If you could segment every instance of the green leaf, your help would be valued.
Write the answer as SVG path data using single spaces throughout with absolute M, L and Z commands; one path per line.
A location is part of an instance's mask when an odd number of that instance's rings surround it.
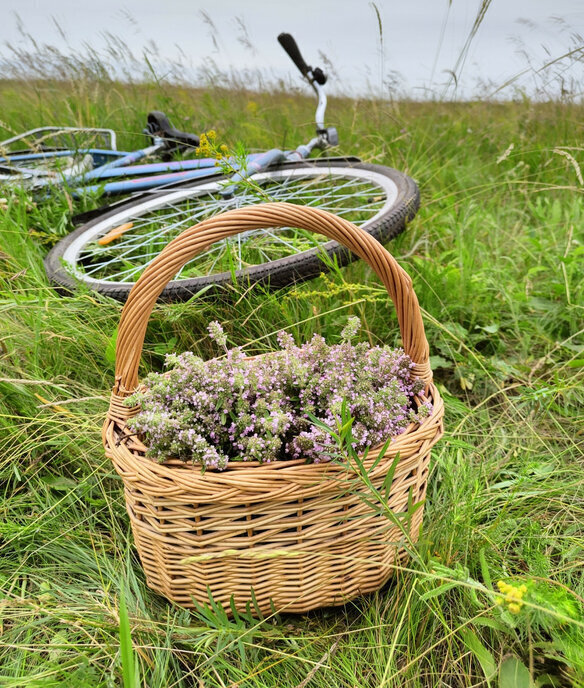
M 486 559 L 484 548 L 479 549 L 479 558 L 483 580 L 485 584 L 488 588 L 492 589 L 492 582 L 488 566 Z
M 453 362 L 439 355 L 431 355 L 430 358 L 430 364 L 432 369 L 434 370 L 438 368 L 453 368 Z
M 473 620 L 473 625 L 476 626 L 487 627 L 502 633 L 509 633 L 509 627 L 502 622 L 498 620 L 485 617 L 478 617 Z
M 492 654 L 485 646 L 476 634 L 470 629 L 463 629 L 461 633 L 465 646 L 473 653 L 479 663 L 488 683 L 495 676 L 497 669 L 495 661 Z
M 426 592 L 420 596 L 420 599 L 424 601 L 441 595 L 451 589 L 457 586 L 457 582 L 450 582 L 441 585 L 433 589 Z
M 67 492 L 72 490 L 76 488 L 78 484 L 77 482 L 69 478 L 62 476 L 46 476 L 42 478 L 42 482 L 49 487 L 57 491 Z
M 550 686 L 553 688 L 561 688 L 561 684 L 560 679 L 551 675 L 547 674 L 543 674 L 538 677 L 535 682 L 535 688 L 543 688 L 543 686 Z
M 116 327 L 113 332 L 109 340 L 104 354 L 105 358 L 108 363 L 114 364 L 116 359 L 116 347 L 118 332 L 118 328 Z
M 359 497 L 363 503 L 370 507 L 375 513 L 381 513 L 381 505 L 377 501 L 370 499 L 369 499 L 364 495 L 359 493 Z
M 130 627 L 125 598 L 125 591 L 123 587 L 120 594 L 119 611 L 119 630 L 123 683 L 124 688 L 138 688 L 137 673 L 137 667 L 135 667 L 135 659 L 132 644 Z
M 172 337 L 166 342 L 162 342 L 155 344 L 152 348 L 155 353 L 160 355 L 164 355 L 168 353 L 174 352 L 176 349 L 177 341 L 177 337 Z
M 217 620 L 219 628 L 230 625 L 228 617 L 221 603 L 216 601 L 213 596 L 211 589 L 209 585 L 207 585 L 207 593 L 209 601 L 210 607 L 214 613 L 215 617 Z
M 480 327 L 481 330 L 490 334 L 494 334 L 499 331 L 499 326 L 495 323 L 493 323 L 483 327 Z
M 264 621 L 264 616 L 259 606 L 253 587 L 250 587 L 250 594 L 252 603 L 256 613 L 258 617 L 261 621 Z
M 235 603 L 234 596 L 232 595 L 231 594 L 229 602 L 230 608 L 232 612 L 234 620 L 236 624 L 240 624 L 241 622 L 241 618 L 236 608 Z
M 311 413 L 306 414 L 313 425 L 324 432 L 330 435 L 335 441 L 338 446 L 342 446 L 343 440 L 341 434 L 336 433 L 328 426 Z
M 532 684 L 529 671 L 521 661 L 515 657 L 509 657 L 501 663 L 499 670 L 499 688 L 531 688 Z
M 381 489 L 382 494 L 386 500 L 389 499 L 390 494 L 393 482 L 396 469 L 398 464 L 400 460 L 400 453 L 398 452 L 395 457 L 386 475 L 382 484 Z

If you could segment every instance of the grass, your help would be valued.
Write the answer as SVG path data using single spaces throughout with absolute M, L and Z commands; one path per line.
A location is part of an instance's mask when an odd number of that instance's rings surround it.
M 403 170 L 418 180 L 423 205 L 414 223 L 389 247 L 412 277 L 424 314 L 435 373 L 446 402 L 446 435 L 434 452 L 422 535 L 415 555 L 380 592 L 342 606 L 305 615 L 231 621 L 212 610 L 189 614 L 148 590 L 132 542 L 120 479 L 103 455 L 100 429 L 113 379 L 113 363 L 106 351 L 120 316 L 120 304 L 86 292 L 62 299 L 47 284 L 41 260 L 52 244 L 69 231 L 69 200 L 62 194 L 36 207 L 24 193 L 10 192 L 0 217 L 0 684 L 7 687 L 39 686 L 262 687 L 529 686 L 584 685 L 584 480 L 583 188 L 581 182 L 583 106 L 563 102 L 453 103 L 387 102 L 331 98 L 329 113 L 341 136 L 340 152 Z M 49 123 L 110 126 L 120 133 L 120 148 L 137 144 L 148 109 L 165 109 L 177 126 L 200 131 L 213 127 L 230 146 L 242 138 L 251 149 L 289 144 L 312 135 L 313 101 L 283 91 L 261 94 L 239 90 L 194 90 L 157 83 L 127 86 L 80 78 L 69 84 L 57 81 L 0 82 L 3 134 Z M 371 342 L 395 342 L 398 334 L 391 305 L 369 270 L 360 263 L 274 296 L 258 290 L 230 293 L 222 302 L 203 299 L 155 308 L 148 334 L 142 371 L 160 368 L 165 351 L 189 349 L 211 356 L 205 325 L 214 318 L 222 322 L 232 341 L 258 351 L 275 344 L 274 332 L 286 326 L 300 339 L 316 330 L 334 337 L 348 313 L 360 314 Z M 499 579 L 529 588 L 519 614 L 496 602 Z

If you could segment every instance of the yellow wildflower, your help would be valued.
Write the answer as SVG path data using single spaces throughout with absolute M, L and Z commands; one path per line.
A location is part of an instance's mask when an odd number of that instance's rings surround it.
M 504 581 L 497 581 L 497 587 L 504 597 L 496 597 L 495 600 L 496 604 L 506 604 L 510 612 L 514 614 L 519 613 L 524 603 L 523 598 L 528 591 L 526 585 L 522 584 L 519 586 L 513 585 Z
M 200 140 L 197 152 L 200 155 L 207 156 L 211 155 L 212 151 L 211 145 L 207 135 L 208 134 L 202 133 L 200 137 Z

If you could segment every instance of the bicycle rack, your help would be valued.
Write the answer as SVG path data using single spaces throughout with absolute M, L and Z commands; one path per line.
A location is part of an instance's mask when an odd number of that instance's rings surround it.
M 57 148 L 76 148 L 87 147 L 75 142 L 83 135 L 88 135 L 97 138 L 101 137 L 101 147 L 116 151 L 117 147 L 116 134 L 112 129 L 98 128 L 64 127 L 48 126 L 33 129 L 0 142 L 0 153 L 5 152 L 15 144 L 21 143 L 25 145 L 27 149 L 35 149 L 39 152 Z M 65 137 L 71 137 L 69 142 L 58 138 L 65 139 Z M 73 141 L 73 146 L 69 145 Z

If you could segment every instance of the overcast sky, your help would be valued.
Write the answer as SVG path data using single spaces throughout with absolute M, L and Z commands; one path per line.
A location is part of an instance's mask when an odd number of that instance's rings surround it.
M 100 50 L 106 43 L 106 31 L 119 37 L 138 56 L 154 40 L 159 56 L 157 64 L 162 65 L 165 59 L 184 62 L 186 79 L 193 78 L 197 67 L 211 56 L 219 68 L 261 68 L 275 78 L 295 75 L 294 68 L 275 40 L 278 33 L 288 31 L 296 37 L 308 63 L 319 64 L 319 50 L 333 63 L 341 90 L 356 93 L 387 89 L 386 83 L 398 72 L 402 88 L 415 97 L 424 97 L 424 93 L 440 94 L 455 68 L 481 4 L 479 0 L 379 0 L 375 4 L 380 14 L 383 38 L 381 44 L 375 7 L 367 0 L 101 0 L 2 0 L 3 21 L 0 25 L 0 52 L 8 55 L 7 41 L 20 48 L 28 44 L 18 30 L 18 16 L 24 29 L 38 42 L 58 45 L 64 51 L 79 49 L 85 42 Z M 458 63 L 458 97 L 470 97 L 481 80 L 499 86 L 530 66 L 538 68 L 583 43 L 574 34 L 584 34 L 584 0 L 493 0 L 462 67 Z M 567 61 L 556 65 L 567 81 L 582 78 L 584 62 L 570 66 Z M 544 72 L 535 78 L 532 73 L 515 82 L 529 92 L 544 82 Z M 496 88 L 483 88 L 483 95 Z

